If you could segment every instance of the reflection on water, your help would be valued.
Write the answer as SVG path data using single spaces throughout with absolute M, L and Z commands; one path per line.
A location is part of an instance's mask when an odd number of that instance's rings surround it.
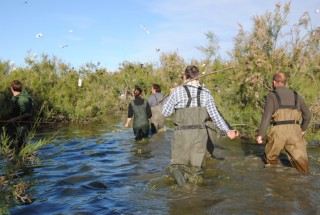
M 79 126 L 68 126 L 60 128 L 59 139 L 41 150 L 41 165 L 29 169 L 25 177 L 32 178 L 33 185 L 33 204 L 17 206 L 11 209 L 11 214 L 156 214 L 320 214 L 319 198 L 320 148 L 316 142 L 308 147 L 311 175 L 301 175 L 289 165 L 285 156 L 281 156 L 281 160 L 284 166 L 279 168 L 263 168 L 264 164 L 262 160 L 264 145 L 258 145 L 253 142 L 228 141 L 222 138 L 216 146 L 214 154 L 215 158 L 207 161 L 204 173 L 204 183 L 198 186 L 189 184 L 184 187 L 177 186 L 173 179 L 167 175 L 166 169 L 170 161 L 170 141 L 174 130 L 169 128 L 164 132 L 156 134 L 149 139 L 140 143 L 136 143 L 131 128 L 124 128 L 124 118 L 118 119 L 113 118 L 106 124 Z M 42 132 L 40 136 L 50 135 L 54 133 L 53 128 Z

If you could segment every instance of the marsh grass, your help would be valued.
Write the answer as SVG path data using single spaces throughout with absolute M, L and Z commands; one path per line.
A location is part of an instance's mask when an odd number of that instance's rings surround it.
M 290 2 L 282 5 L 277 2 L 273 12 L 269 12 L 253 17 L 252 29 L 246 32 L 240 24 L 238 33 L 234 39 L 234 49 L 229 53 L 230 60 L 225 61 L 218 56 L 218 39 L 212 31 L 205 34 L 209 43 L 205 46 L 197 47 L 206 55 L 205 59 L 199 61 L 192 58 L 189 64 L 179 55 L 178 51 L 160 54 L 160 65 L 156 66 L 148 63 L 132 62 L 123 62 L 117 71 L 111 72 L 98 64 L 87 63 L 77 70 L 54 56 L 50 57 L 46 54 L 36 57 L 27 56 L 25 60 L 28 66 L 13 69 L 9 62 L 0 60 L 0 119 L 5 121 L 10 118 L 11 100 L 10 83 L 15 79 L 21 80 L 25 89 L 29 92 L 33 99 L 37 117 L 36 125 L 49 122 L 66 122 L 87 123 L 106 120 L 106 116 L 126 110 L 132 98 L 128 94 L 123 101 L 120 97 L 123 92 L 131 92 L 137 84 L 143 89 L 143 97 L 148 98 L 151 93 L 151 84 L 156 83 L 160 84 L 165 95 L 169 93 L 169 89 L 181 84 L 181 75 L 188 64 L 197 65 L 201 72 L 214 71 L 235 65 L 233 70 L 208 76 L 200 80 L 212 92 L 219 110 L 230 124 L 234 124 L 243 136 L 249 138 L 254 138 L 259 127 L 266 95 L 272 88 L 272 76 L 279 71 L 285 72 L 289 77 L 288 87 L 296 91 L 304 97 L 312 113 L 312 119 L 306 137 L 308 141 L 320 141 L 320 26 L 313 26 L 309 13 L 302 14 L 298 23 L 288 23 L 287 18 L 290 13 Z M 1 143 L 0 148 L 0 214 L 10 214 L 9 208 L 19 204 L 32 204 L 32 181 L 20 175 L 23 167 L 36 164 L 40 162 L 38 154 L 41 148 L 55 141 L 55 136 L 40 139 L 36 138 L 36 127 L 35 125 L 26 138 L 27 144 L 20 149 L 15 148 L 17 140 L 10 139 L 5 129 L 1 130 L 0 139 Z M 78 86 L 79 78 L 83 80 L 83 86 Z
M 8 214 L 8 209 L 13 206 L 21 204 L 29 204 L 33 202 L 32 195 L 32 180 L 28 180 L 28 178 L 24 176 L 24 168 L 27 166 L 32 166 L 41 162 L 38 156 L 39 150 L 43 147 L 51 143 L 55 140 L 55 135 L 46 138 L 36 139 L 36 124 L 27 135 L 25 140 L 25 144 L 20 148 L 16 148 L 18 139 L 11 139 L 7 133 L 5 127 L 2 127 L 2 131 L 0 135 L 0 159 L 1 168 L 0 183 L 0 191 L 1 195 L 0 200 L 0 210 L 1 214 Z

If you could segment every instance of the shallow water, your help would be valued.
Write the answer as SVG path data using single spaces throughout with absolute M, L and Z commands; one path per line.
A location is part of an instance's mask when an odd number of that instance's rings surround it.
M 171 178 L 167 176 L 166 169 L 170 161 L 170 143 L 173 131 L 168 124 L 166 131 L 154 135 L 147 141 L 140 143 L 134 142 L 132 128 L 124 128 L 125 117 L 117 117 L 104 124 L 77 126 L 66 126 L 59 129 L 58 140 L 42 149 L 40 153 L 41 165 L 29 168 L 24 177 L 32 182 L 33 203 L 26 205 L 16 206 L 10 210 L 11 214 L 149 214 L 320 214 L 319 202 L 320 174 L 320 147 L 315 143 L 308 145 L 311 175 L 301 175 L 295 169 L 291 168 L 285 156 L 281 156 L 284 166 L 279 168 L 263 168 L 264 164 L 262 160 L 264 146 L 239 140 L 229 141 L 224 138 L 219 139 L 214 152 L 215 158 L 207 161 L 202 185 L 188 185 L 184 187 L 177 186 Z M 51 128 L 42 131 L 39 136 L 52 135 L 57 128 Z

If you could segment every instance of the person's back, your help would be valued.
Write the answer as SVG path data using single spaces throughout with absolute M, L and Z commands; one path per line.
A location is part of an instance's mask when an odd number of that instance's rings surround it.
M 149 102 L 150 107 L 155 107 L 153 106 L 161 105 L 161 103 L 160 103 L 163 99 L 164 95 L 160 92 L 155 92 L 157 93 L 152 93 L 148 99 L 148 104 Z
M 127 121 L 124 127 L 128 127 L 131 120 L 133 117 L 133 130 L 135 135 L 135 139 L 138 141 L 149 136 L 149 119 L 152 115 L 150 107 L 147 101 L 141 98 L 141 94 L 142 92 L 141 88 L 137 87 L 136 87 L 134 91 L 135 98 L 134 100 L 130 102 L 128 109 L 128 116 Z
M 151 133 L 155 134 L 156 133 L 161 129 L 163 129 L 165 121 L 165 118 L 162 113 L 162 103 L 160 103 L 163 99 L 163 94 L 161 93 L 161 89 L 160 85 L 156 84 L 153 84 L 152 87 L 152 93 L 148 99 L 148 102 L 151 108 L 152 113 L 152 117 L 150 118 L 151 126 Z
M 12 100 L 14 103 L 13 117 L 14 117 L 22 115 L 26 113 L 32 113 L 33 106 L 32 102 L 32 98 L 31 97 L 28 93 L 27 91 L 23 90 L 21 93 L 16 96 L 13 97 Z
M 13 95 L 12 99 L 13 103 L 12 116 L 9 120 L 9 123 L 7 127 L 8 133 L 9 135 L 12 139 L 17 141 L 18 148 L 21 148 L 25 143 L 25 139 L 28 133 L 32 126 L 32 110 L 33 108 L 32 99 L 28 92 L 24 90 L 22 90 L 22 85 L 20 81 L 16 80 L 14 80 L 11 85 L 11 91 Z
M 179 185 L 184 185 L 187 180 L 191 182 L 201 182 L 201 167 L 205 156 L 208 137 L 206 122 L 211 118 L 217 127 L 226 133 L 231 140 L 237 136 L 236 132 L 230 130 L 215 106 L 214 100 L 209 90 L 201 86 L 198 79 L 199 77 L 199 71 L 197 67 L 193 66 L 188 66 L 185 71 L 184 76 L 184 86 L 180 86 L 173 89 L 169 97 L 164 104 L 162 112 L 164 116 L 169 116 L 173 113 L 175 113 L 174 120 L 175 128 L 171 145 L 171 159 L 169 167 L 169 172 L 176 180 Z
M 133 129 L 137 131 L 141 129 L 144 129 L 149 128 L 149 122 L 146 109 L 147 109 L 147 101 L 139 97 L 137 98 L 131 102 L 132 110 L 133 108 L 134 116 Z
M 305 130 L 306 130 L 311 118 L 311 114 L 305 103 L 304 99 L 297 93 L 289 89 L 285 86 L 286 82 L 286 77 L 284 73 L 278 73 L 274 75 L 273 82 L 274 90 L 267 95 L 266 102 L 257 139 L 257 141 L 260 145 L 263 142 L 262 139 L 265 135 L 268 126 L 269 126 L 270 121 L 272 126 L 269 132 L 267 143 L 265 149 L 265 161 L 267 166 L 278 166 L 279 155 L 282 149 L 285 149 L 288 155 L 289 160 L 294 167 L 301 172 L 307 173 L 309 169 L 308 166 L 308 160 L 306 148 L 307 143 L 303 136 Z

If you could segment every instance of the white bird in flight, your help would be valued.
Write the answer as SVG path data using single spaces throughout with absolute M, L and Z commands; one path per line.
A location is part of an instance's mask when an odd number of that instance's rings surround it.
M 145 25 L 140 25 L 141 28 L 148 34 L 150 34 L 150 32 L 147 27 L 143 26 Z
M 44 36 L 43 35 L 42 33 L 38 33 L 37 35 L 36 33 L 36 38 L 40 38 Z
M 71 29 L 67 32 L 72 33 L 74 31 Z
M 315 12 L 318 13 L 320 12 L 320 9 L 316 9 Z
M 68 47 L 68 45 L 59 45 L 60 48 L 64 48 Z

